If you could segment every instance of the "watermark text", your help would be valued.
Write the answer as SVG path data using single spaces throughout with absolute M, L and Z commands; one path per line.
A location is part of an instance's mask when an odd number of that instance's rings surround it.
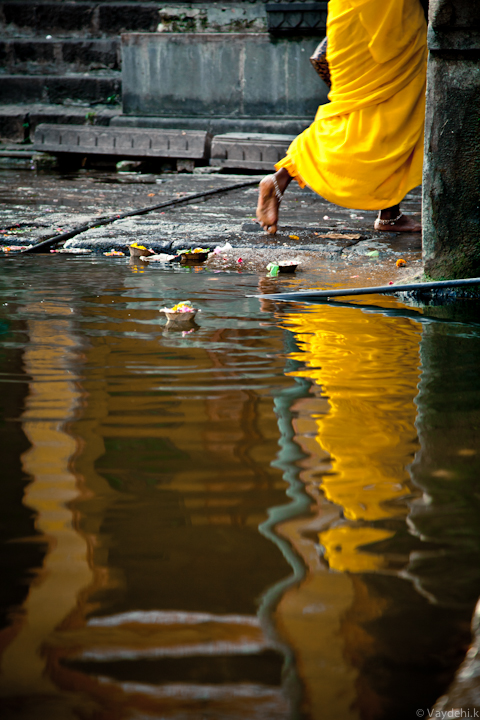
M 480 709 L 452 709 L 447 711 L 435 710 L 426 710 L 420 709 L 416 711 L 416 716 L 419 718 L 434 718 L 440 720 L 449 720 L 467 718 L 480 718 Z

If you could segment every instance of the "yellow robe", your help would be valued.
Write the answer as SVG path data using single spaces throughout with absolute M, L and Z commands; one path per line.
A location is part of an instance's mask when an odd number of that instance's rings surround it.
M 366 210 L 379 210 L 398 204 L 412 188 L 420 184 L 422 176 L 427 54 L 425 17 L 419 0 L 330 0 L 327 27 L 328 46 L 327 55 L 332 81 L 329 103 L 319 107 L 313 124 L 292 142 L 285 158 L 276 165 L 277 170 L 284 166 L 301 186 L 307 185 L 327 200 L 341 206 Z

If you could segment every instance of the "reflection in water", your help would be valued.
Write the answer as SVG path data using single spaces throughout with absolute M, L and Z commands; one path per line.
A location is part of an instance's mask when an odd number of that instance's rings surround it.
M 412 578 L 419 591 L 433 602 L 451 607 L 468 608 L 469 614 L 479 595 L 480 579 L 480 494 L 479 489 L 480 467 L 480 345 L 477 331 L 459 325 L 454 332 L 441 325 L 428 325 L 424 331 L 421 347 L 423 371 L 417 400 L 418 408 L 417 426 L 422 448 L 411 468 L 412 477 L 423 494 L 413 503 L 408 519 L 409 530 L 427 545 L 425 549 L 411 555 L 405 576 Z M 472 319 L 478 323 L 478 314 L 474 313 Z
M 432 706 L 458 664 L 465 647 L 472 604 L 467 613 L 429 605 L 402 576 L 409 578 L 411 570 L 424 557 L 426 576 L 430 547 L 418 552 L 425 539 L 417 540 L 406 533 L 405 516 L 419 506 L 419 493 L 409 478 L 408 467 L 417 451 L 416 465 L 421 463 L 415 425 L 417 387 L 420 377 L 419 347 L 423 339 L 418 322 L 382 314 L 364 314 L 353 308 L 318 306 L 284 317 L 282 322 L 294 332 L 300 349 L 290 355 L 305 366 L 292 375 L 313 378 L 312 397 L 298 400 L 294 406 L 296 437 L 307 457 L 300 477 L 312 499 L 312 517 L 280 523 L 276 531 L 289 537 L 310 570 L 302 583 L 286 592 L 277 609 L 277 619 L 285 640 L 295 649 L 297 665 L 304 688 L 303 709 L 307 717 L 402 718 Z M 445 326 L 430 325 L 428 334 L 441 333 Z M 478 594 L 479 582 L 469 584 L 475 598 Z M 445 575 L 437 573 L 437 583 L 445 584 Z M 425 426 L 425 433 L 431 437 L 436 428 Z
M 269 467 L 275 440 L 274 419 L 268 411 L 269 399 L 251 390 L 248 372 L 255 374 L 255 341 L 250 330 L 210 330 L 199 347 L 182 344 L 180 352 L 172 350 L 169 337 L 162 349 L 156 337 L 117 337 L 114 346 L 94 337 L 87 355 L 85 388 L 94 404 L 104 401 L 103 412 L 89 430 L 102 440 L 103 452 L 94 461 L 95 472 L 86 464 L 93 459 L 83 454 L 76 465 L 89 480 L 93 498 L 80 503 L 85 526 L 96 518 L 94 563 L 103 570 L 102 583 L 90 598 L 91 610 L 86 634 L 73 636 L 62 682 L 89 681 L 88 689 L 108 705 L 121 696 L 124 705 L 176 717 L 179 711 L 195 717 L 207 699 L 212 713 L 249 717 L 283 717 L 285 705 L 280 693 L 282 659 L 265 636 L 256 617 L 256 599 L 265 587 L 285 574 L 287 567 L 272 545 L 255 531 L 265 512 L 264 507 L 281 501 L 284 485 L 279 474 Z M 231 359 L 235 346 L 251 353 L 240 374 Z M 76 424 L 76 430 L 85 437 L 85 417 Z M 110 489 L 107 496 L 102 489 L 106 480 Z
M 277 445 L 277 425 L 271 410 L 270 387 L 290 385 L 275 357 L 281 333 L 275 329 L 271 337 L 219 292 L 213 322 L 193 335 L 164 334 L 165 326 L 157 311 L 165 289 L 151 281 L 138 290 L 137 279 L 120 274 L 128 290 L 108 278 L 114 289 L 98 295 L 105 278 L 97 274 L 95 291 L 75 300 L 74 327 L 83 340 L 81 358 L 71 365 L 72 328 L 57 328 L 62 303 L 44 302 L 35 307 L 21 306 L 27 316 L 41 309 L 49 343 L 39 344 L 34 334 L 25 359 L 36 352 L 37 362 L 57 373 L 54 393 L 42 374 L 38 391 L 32 384 L 31 397 L 51 397 L 49 408 L 55 407 L 55 445 L 43 446 L 44 438 L 25 425 L 32 446 L 28 470 L 35 478 L 25 502 L 37 512 L 37 527 L 53 541 L 39 577 L 42 594 L 54 601 L 59 583 L 68 602 L 51 602 L 51 612 L 40 612 L 43 625 L 25 650 L 35 666 L 38 684 L 31 673 L 25 681 L 30 712 L 33 702 L 40 716 L 53 714 L 55 707 L 45 699 L 49 691 L 64 701 L 58 716 L 68 718 L 74 707 L 82 714 L 104 717 L 197 717 L 207 707 L 211 717 L 281 718 L 289 716 L 289 701 L 282 691 L 283 653 L 256 614 L 262 591 L 288 574 L 288 565 L 274 545 L 257 531 L 269 507 L 283 503 L 285 486 L 280 470 L 271 467 Z M 42 481 L 42 462 L 51 464 L 55 489 L 49 500 L 59 522 L 55 536 L 43 521 L 43 505 L 30 499 Z M 68 521 L 83 549 L 83 559 L 70 554 L 71 572 L 79 583 L 70 582 L 57 558 Z M 23 677 L 13 659 L 18 644 L 8 634 L 2 665 L 13 676 Z M 37 589 L 33 586 L 22 610 L 28 627 L 35 627 L 33 604 Z M 20 708 L 16 687 L 4 691 L 13 697 L 9 710 Z M 81 450 L 75 458 L 75 476 L 69 472 L 69 462 L 79 443 Z M 66 494 L 62 482 L 71 482 L 74 493 Z M 27 371 L 37 378 L 39 370 L 30 364 Z M 59 403 L 70 389 L 69 405 Z M 66 426 L 75 409 L 77 419 Z
M 310 396 L 299 398 L 293 407 L 296 438 L 306 456 L 300 476 L 312 500 L 312 518 L 291 520 L 279 526 L 277 531 L 288 537 L 304 559 L 309 571 L 304 582 L 284 594 L 277 611 L 277 619 L 289 644 L 295 648 L 297 662 L 305 687 L 304 708 L 309 717 L 320 717 L 334 708 L 337 717 L 359 717 L 357 685 L 358 675 L 345 655 L 344 617 L 355 600 L 356 588 L 345 571 L 358 573 L 382 567 L 386 559 L 363 546 L 393 536 L 395 519 L 404 517 L 405 509 L 396 502 L 409 493 L 406 465 L 416 448 L 414 427 L 415 409 L 413 400 L 418 380 L 416 356 L 420 332 L 418 326 L 408 321 L 397 321 L 381 316 L 359 315 L 358 311 L 326 307 L 320 307 L 285 317 L 283 323 L 296 334 L 299 350 L 290 355 L 305 367 L 290 374 L 314 379 Z M 385 603 L 373 601 L 366 603 L 368 616 L 376 617 Z M 369 647 L 362 633 L 357 632 L 355 639 L 360 654 Z M 325 549 L 324 562 L 320 557 L 318 543 Z M 336 573 L 326 573 L 325 559 Z M 399 377 L 397 368 L 406 366 L 407 370 Z M 392 324 L 397 334 L 397 340 L 392 340 Z
M 66 619 L 74 607 L 78 595 L 92 578 L 87 561 L 87 548 L 67 504 L 79 494 L 77 479 L 70 469 L 70 462 L 78 446 L 65 427 L 65 423 L 71 418 L 81 397 L 70 375 L 69 365 L 76 350 L 70 308 L 66 304 L 47 303 L 32 305 L 28 310 L 31 319 L 28 323 L 29 342 L 23 356 L 24 367 L 30 378 L 29 393 L 22 419 L 23 430 L 32 447 L 22 456 L 23 469 L 32 479 L 25 492 L 24 504 L 36 513 L 35 527 L 41 541 L 48 543 L 49 549 L 40 574 L 31 587 L 27 598 L 11 619 L 11 627 L 0 636 L 1 657 L 0 696 L 23 696 L 26 709 L 34 716 L 36 711 L 30 700 L 32 695 L 51 696 L 49 708 L 54 714 L 59 693 L 55 685 L 45 672 L 47 664 L 42 647 L 51 640 L 57 626 Z M 69 717 L 71 708 L 62 704 L 63 717 Z
M 245 298 L 256 278 L 196 272 L 193 290 L 190 272 L 117 264 L 92 261 L 38 258 L 6 266 L 4 296 L 29 332 L 22 363 L 29 379 L 28 394 L 12 392 L 3 412 L 9 423 L 19 420 L 30 449 L 21 444 L 23 473 L 30 477 L 19 512 L 19 491 L 9 501 L 16 518 L 30 510 L 32 521 L 21 520 L 23 546 L 36 549 L 6 571 L 13 589 L 28 581 L 28 590 L 10 594 L 2 610 L 9 618 L 0 633 L 2 717 L 109 720 L 161 718 L 363 720 L 402 720 L 432 706 L 463 656 L 473 602 L 479 593 L 477 479 L 478 336 L 462 327 L 346 307 L 282 308 L 282 316 Z M 157 307 L 189 297 L 203 310 L 194 333 L 167 332 Z M 7 356 L 23 347 L 24 337 L 11 340 L 2 345 Z M 446 380 L 455 368 L 461 368 L 445 397 Z M 10 482 L 22 488 L 23 477 L 18 467 Z M 10 527 L 6 541 L 20 538 Z M 404 307 L 388 299 L 390 310 Z
M 328 412 L 308 409 L 317 429 L 316 441 L 329 456 L 331 467 L 322 479 L 322 489 L 327 499 L 342 507 L 345 521 L 322 533 L 320 538 L 329 566 L 337 570 L 354 572 L 378 569 L 381 557 L 370 552 L 359 552 L 358 548 L 392 536 L 393 532 L 379 522 L 405 516 L 405 504 L 397 502 L 410 493 L 407 465 L 417 449 L 414 398 L 416 394 L 419 376 L 418 348 L 421 330 L 417 323 L 401 318 L 390 318 L 380 314 L 374 315 L 360 314 L 353 309 L 324 307 L 286 320 L 297 332 L 302 352 L 295 356 L 304 360 L 306 367 L 301 374 L 313 378 L 322 388 L 321 397 L 328 399 Z M 366 526 L 364 521 L 378 524 Z

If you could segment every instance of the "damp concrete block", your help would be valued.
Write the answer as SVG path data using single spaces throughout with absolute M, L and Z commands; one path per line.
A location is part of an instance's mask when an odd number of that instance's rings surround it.
M 318 43 L 318 38 L 288 39 L 274 40 L 266 33 L 160 33 L 154 34 L 128 33 L 122 36 L 122 66 L 123 112 L 128 115 L 243 119 L 255 117 L 295 118 L 314 117 L 319 104 L 326 102 L 326 87 L 312 68 L 309 58 Z
M 193 160 L 202 160 L 208 158 L 210 147 L 210 137 L 208 133 L 199 131 L 140 129 L 131 129 L 104 127 L 78 126 L 55 124 L 40 124 L 35 131 L 34 149 L 41 152 L 104 155 L 111 155 L 123 157 L 140 157 L 183 158 Z
M 252 170 L 273 170 L 273 165 L 284 157 L 289 146 L 295 136 L 291 135 L 256 133 L 229 133 L 215 136 L 212 141 L 210 165 L 219 167 L 232 168 L 240 168 Z

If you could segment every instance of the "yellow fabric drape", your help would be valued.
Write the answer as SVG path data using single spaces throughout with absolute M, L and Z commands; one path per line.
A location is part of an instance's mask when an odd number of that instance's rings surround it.
M 427 57 L 425 17 L 419 0 L 330 0 L 327 27 L 328 46 L 327 55 L 332 81 L 329 103 L 319 107 L 313 124 L 293 141 L 285 158 L 276 165 L 277 170 L 284 166 L 301 186 L 308 185 L 326 200 L 345 207 L 367 210 L 383 209 L 399 203 L 410 190 L 421 183 L 423 156 L 423 136 L 425 109 L 426 63 Z

